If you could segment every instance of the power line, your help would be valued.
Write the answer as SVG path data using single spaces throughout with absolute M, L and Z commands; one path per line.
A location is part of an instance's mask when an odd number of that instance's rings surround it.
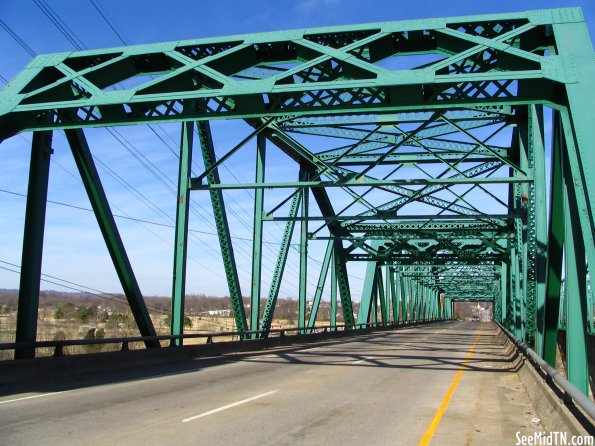
M 125 297 L 110 293 L 73 282 L 54 276 L 42 273 L 41 275 L 64 283 L 60 283 L 47 279 L 41 279 L 42 281 L 83 293 L 95 295 L 117 303 L 127 302 Z M 146 304 L 147 307 L 163 314 L 169 314 L 161 308 L 150 304 Z M 0 263 L 2 263 L 16 268 L 21 269 L 19 265 L 9 262 L 0 259 Z M 0 268 L 14 273 L 21 274 L 20 271 L 11 269 L 6 267 L 0 266 Z M 65 283 L 70 285 L 63 285 Z M 80 288 L 73 288 L 78 287 Z
M 125 40 L 122 33 L 117 30 L 117 26 L 113 20 L 105 10 L 102 10 L 97 3 L 93 0 L 89 0 L 90 2 L 107 24 L 114 32 L 118 37 L 121 42 L 126 46 L 128 46 L 128 44 Z
M 27 45 L 25 41 L 14 31 L 3 21 L 0 18 L 0 26 L 5 29 L 8 34 L 27 52 L 30 56 L 35 57 L 37 56 L 37 53 Z
M 164 173 L 125 138 L 121 133 L 111 129 L 107 129 L 118 142 L 161 183 L 174 194 L 177 192 L 165 182 L 174 183 Z M 72 44 L 75 48 L 80 49 L 87 48 L 72 30 L 44 0 L 34 0 L 38 7 L 57 28 Z M 140 198 L 142 202 L 167 221 L 174 220 L 143 194 L 119 175 L 115 171 L 95 157 L 102 167 L 122 185 Z M 91 3 L 122 42 L 126 45 L 123 33 L 117 31 L 113 22 L 107 13 L 102 11 L 98 4 L 91 0 Z M 238 223 L 251 232 L 251 228 L 233 207 L 228 207 L 228 210 Z M 117 215 L 117 217 L 148 224 L 152 224 L 167 227 L 174 227 L 174 225 L 158 223 L 126 216 Z M 191 240 L 195 239 L 207 248 L 218 254 L 212 247 L 196 237 L 192 232 L 213 235 L 218 235 L 205 231 L 189 230 L 192 236 Z M 191 211 L 213 228 L 215 224 L 202 213 L 191 207 Z M 180 157 L 171 147 L 150 125 L 150 130 L 162 141 L 168 150 L 178 158 Z M 249 216 L 248 211 L 238 204 L 234 198 L 229 198 L 244 214 Z M 251 239 L 233 236 L 230 237 L 247 243 L 252 241 Z M 92 210 L 62 203 L 54 202 L 54 203 L 88 211 Z M 224 167 L 235 180 L 239 182 L 238 178 L 225 164 Z M 291 264 L 295 264 L 295 260 L 290 257 L 286 266 L 295 271 Z M 270 249 L 272 244 L 277 245 L 281 243 L 264 242 L 265 248 Z M 250 252 L 240 246 L 236 247 L 250 256 Z M 245 191 L 252 198 L 254 197 L 249 191 Z M 321 263 L 310 256 L 309 259 Z M 272 271 L 268 267 L 263 265 L 265 269 Z M 168 138 L 171 139 L 168 133 L 164 131 Z M 264 259 L 270 258 L 263 254 Z M 202 210 L 204 208 L 197 203 Z
M 47 3 L 43 0 L 33 0 L 34 2 L 43 13 L 58 29 L 76 49 L 80 50 L 87 49 L 83 43 L 76 35 L 72 30 Z
M 128 216 L 116 214 L 112 214 L 114 217 L 157 226 L 175 229 L 175 226 L 173 225 L 151 221 Z M 58 201 L 48 199 L 47 202 L 52 204 L 89 212 L 94 212 L 93 209 Z M 0 189 L 0 192 L 21 197 L 27 198 L 27 194 L 17 192 L 4 189 Z M 219 235 L 213 232 L 198 230 L 189 228 L 188 231 L 200 234 L 215 236 Z M 231 238 L 246 241 L 252 241 L 251 239 L 234 236 L 230 236 Z M 262 242 L 270 244 L 279 245 L 282 243 L 270 242 Z

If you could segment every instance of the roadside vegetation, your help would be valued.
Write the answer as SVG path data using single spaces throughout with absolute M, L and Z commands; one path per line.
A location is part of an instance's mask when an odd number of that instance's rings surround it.
M 74 339 L 94 339 L 138 336 L 138 329 L 124 296 L 115 294 L 100 296 L 82 293 L 72 293 L 53 291 L 41 291 L 40 298 L 37 341 L 44 341 Z M 229 298 L 201 295 L 188 295 L 186 299 L 186 314 L 184 320 L 184 332 L 189 334 L 194 333 L 232 332 L 236 329 Z M 18 301 L 18 290 L 0 290 L 0 343 L 14 342 Z M 158 335 L 169 335 L 171 298 L 163 297 L 146 297 L 145 302 Z M 286 298 L 278 298 L 272 328 L 291 328 L 297 325 L 298 300 Z M 119 344 L 79 346 L 65 348 L 64 353 L 69 354 L 115 350 L 120 348 Z M 328 324 L 330 317 L 330 303 L 322 302 L 319 309 L 318 324 Z M 12 351 L 0 351 L 0 360 L 12 358 Z M 53 349 L 38 349 L 38 355 L 53 355 Z M 185 344 L 204 343 L 204 338 L 186 340 Z M 245 297 L 245 305 L 248 310 L 249 300 Z M 337 323 L 342 323 L 342 318 L 339 313 Z M 130 344 L 130 348 L 138 348 L 142 346 Z M 264 308 L 264 299 L 261 303 L 261 315 Z

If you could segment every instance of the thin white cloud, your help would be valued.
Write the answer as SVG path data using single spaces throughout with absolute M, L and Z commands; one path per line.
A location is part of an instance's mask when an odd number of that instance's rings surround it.
M 340 0 L 302 0 L 297 2 L 295 6 L 295 11 L 300 14 L 305 15 L 309 15 L 321 9 L 327 8 L 335 6 L 339 4 Z

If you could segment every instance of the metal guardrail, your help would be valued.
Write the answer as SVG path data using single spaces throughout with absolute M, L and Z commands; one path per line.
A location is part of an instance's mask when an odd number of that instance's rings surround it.
M 507 329 L 497 322 L 499 326 L 503 331 L 511 340 L 526 356 L 534 366 L 539 368 L 554 382 L 564 391 L 566 398 L 571 400 L 586 413 L 590 417 L 592 421 L 595 420 L 595 403 L 557 371 L 546 362 L 533 350 L 523 342 L 519 340 Z
M 242 341 L 265 339 L 269 338 L 271 334 L 277 334 L 282 337 L 289 333 L 296 335 L 305 335 L 334 332 L 356 332 L 360 330 L 371 328 L 397 328 L 431 322 L 449 320 L 447 319 L 422 319 L 424 320 L 409 321 L 384 325 L 380 323 L 374 324 L 356 324 L 349 329 L 345 324 L 308 327 L 300 327 L 265 330 L 222 332 L 201 333 L 176 335 L 143 336 L 133 337 L 78 339 L 29 342 L 0 343 L 0 350 L 16 350 L 22 348 L 54 348 L 54 356 L 60 356 L 64 355 L 63 347 L 74 346 L 116 344 L 122 344 L 121 351 L 129 351 L 129 343 L 145 343 L 155 341 L 170 341 L 169 347 L 175 347 L 179 346 L 175 341 L 187 339 L 206 338 L 206 344 L 214 344 L 214 338 L 236 336 Z

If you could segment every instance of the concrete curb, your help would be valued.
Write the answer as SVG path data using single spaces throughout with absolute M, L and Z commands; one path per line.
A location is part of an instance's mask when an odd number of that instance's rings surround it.
M 588 429 L 580 423 L 576 416 L 572 413 L 566 405 L 562 397 L 553 390 L 543 376 L 537 372 L 534 366 L 520 353 L 519 360 L 518 375 L 526 390 L 530 397 L 532 406 L 541 420 L 542 424 L 548 432 L 568 432 L 568 434 L 576 436 L 593 435 L 593 425 Z M 499 335 L 511 348 L 516 350 L 516 346 L 512 343 L 506 334 L 499 330 Z

